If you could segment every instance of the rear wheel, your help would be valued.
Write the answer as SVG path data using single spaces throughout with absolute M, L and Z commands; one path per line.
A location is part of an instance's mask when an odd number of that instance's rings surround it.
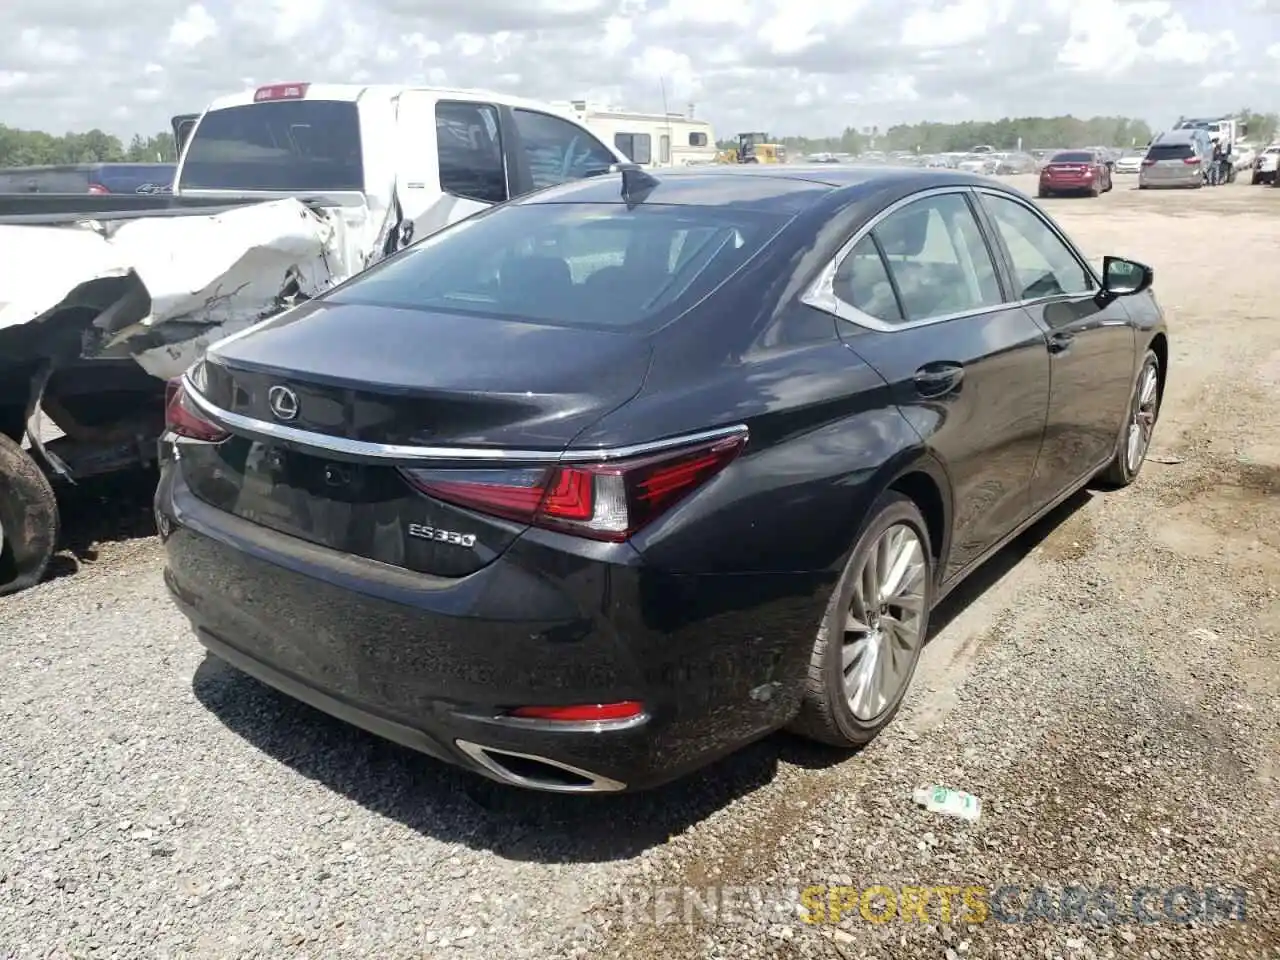
M 42 578 L 55 549 L 58 533 L 58 511 L 54 493 L 44 473 L 19 444 L 0 433 L 0 596 L 18 592 L 36 584 Z
M 800 710 L 789 729 L 812 739 L 843 748 L 859 747 L 869 742 L 893 719 L 911 682 L 925 638 L 933 595 L 933 564 L 927 527 L 915 503 L 900 494 L 889 493 L 874 506 L 832 596 L 812 652 L 807 687 Z
M 1045 189 L 1041 188 L 1038 192 L 1038 198 L 1043 199 L 1049 198 L 1051 196 L 1051 192 Z
M 1102 473 L 1100 479 L 1109 486 L 1118 487 L 1127 486 L 1136 479 L 1145 460 L 1159 412 L 1160 401 L 1159 378 L 1159 358 L 1153 350 L 1148 350 L 1136 380 L 1114 459 Z

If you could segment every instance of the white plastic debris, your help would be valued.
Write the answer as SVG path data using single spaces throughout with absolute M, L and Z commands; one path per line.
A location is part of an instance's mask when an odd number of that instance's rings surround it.
M 918 788 L 913 793 L 913 798 L 916 803 L 931 812 L 975 822 L 981 817 L 981 799 L 971 794 L 938 785 L 930 785 Z

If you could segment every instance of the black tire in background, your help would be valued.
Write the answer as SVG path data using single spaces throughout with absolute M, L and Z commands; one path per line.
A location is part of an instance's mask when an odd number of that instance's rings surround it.
M 0 597 L 32 587 L 42 579 L 55 549 L 59 530 L 59 514 L 54 492 L 45 474 L 20 445 L 5 435 L 0 434 L 0 559 Z

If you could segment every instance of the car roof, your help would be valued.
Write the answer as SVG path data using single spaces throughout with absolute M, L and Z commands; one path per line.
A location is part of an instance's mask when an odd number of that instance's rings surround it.
M 731 206 L 735 208 L 796 214 L 838 191 L 849 200 L 883 190 L 905 194 L 934 187 L 953 186 L 993 186 L 991 179 L 955 170 L 918 167 L 867 166 L 852 164 L 723 165 L 703 166 L 645 171 L 657 182 L 639 202 L 699 206 Z M 546 203 L 623 203 L 620 188 L 621 175 L 615 174 L 567 182 L 517 199 L 513 203 L 523 205 Z

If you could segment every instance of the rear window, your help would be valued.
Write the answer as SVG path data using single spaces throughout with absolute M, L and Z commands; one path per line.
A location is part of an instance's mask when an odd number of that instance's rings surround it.
M 1192 147 L 1189 143 L 1164 143 L 1151 145 L 1147 154 L 1147 159 L 1155 161 L 1166 160 L 1178 160 L 1193 157 L 1194 153 Z
M 1055 154 L 1050 162 L 1055 163 L 1081 163 L 1086 164 L 1094 162 L 1094 154 L 1082 151 L 1069 151 Z
M 675 317 L 740 269 L 784 224 L 789 217 L 752 211 L 643 203 L 631 210 L 620 204 L 531 204 L 499 208 L 464 221 L 405 250 L 324 297 L 333 302 L 495 315 L 568 326 L 627 328 L 657 326 Z
M 359 121 L 355 102 L 316 100 L 267 101 L 208 112 L 196 127 L 185 152 L 181 184 L 184 189 L 311 192 L 332 191 L 363 191 L 364 184 Z

